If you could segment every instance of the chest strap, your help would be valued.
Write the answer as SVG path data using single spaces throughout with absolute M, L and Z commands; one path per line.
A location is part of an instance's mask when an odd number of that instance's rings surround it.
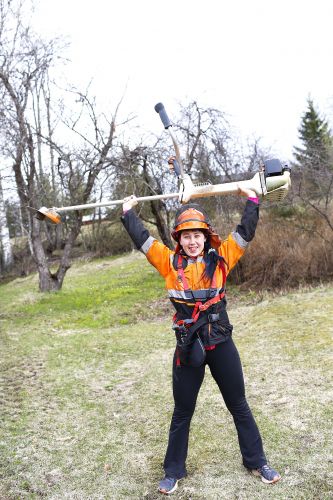
M 206 311 L 211 305 L 215 304 L 223 299 L 225 295 L 225 290 L 223 292 L 203 303 L 200 301 L 196 302 L 191 316 L 191 320 L 181 320 L 176 323 L 182 325 L 187 324 L 191 324 L 195 323 L 198 319 L 201 312 Z M 179 254 L 178 257 L 177 266 L 178 276 L 182 282 L 183 286 L 185 292 L 190 292 L 191 290 L 189 286 L 184 272 L 183 265 L 183 256 Z M 225 286 L 226 277 L 226 273 L 222 260 L 219 265 L 222 272 L 223 278 L 223 289 Z M 211 289 L 217 288 L 216 286 L 217 278 L 216 280 L 217 269 L 215 269 L 214 274 L 212 278 L 211 285 Z

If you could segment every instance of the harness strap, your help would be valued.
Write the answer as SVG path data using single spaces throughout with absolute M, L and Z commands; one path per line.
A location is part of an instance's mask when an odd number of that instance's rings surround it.
M 190 291 L 190 286 L 189 288 L 188 282 L 186 278 L 183 266 L 183 258 L 181 254 L 179 254 L 178 257 L 177 266 L 178 276 L 181 280 L 184 288 L 184 291 Z M 219 266 L 222 272 L 223 278 L 223 287 L 224 287 L 226 280 L 226 272 L 222 260 L 219 264 Z M 217 280 L 216 275 L 216 269 L 212 278 L 211 287 L 212 288 L 216 288 L 216 284 Z
M 176 351 L 176 366 L 177 368 L 181 366 L 180 358 L 179 349 L 177 346 Z
M 215 304 L 223 299 L 225 295 L 224 290 L 223 292 L 203 303 L 199 301 L 195 303 L 195 305 L 191 317 L 192 321 L 190 322 L 187 320 L 187 323 L 193 324 L 198 320 L 200 313 L 207 310 L 211 305 Z M 179 277 L 183 285 L 184 291 L 191 291 L 186 278 L 183 267 L 183 256 L 179 253 L 177 264 L 178 277 Z M 226 271 L 222 261 L 220 261 L 219 266 L 222 272 L 223 278 L 223 289 L 226 281 Z M 217 277 L 216 279 L 217 270 L 215 270 L 212 280 L 211 285 L 211 289 L 216 288 Z M 176 324 L 183 325 L 186 321 L 186 320 L 181 320 Z M 174 316 L 174 322 L 176 317 L 176 313 Z
M 201 312 L 206 311 L 211 305 L 215 304 L 223 299 L 225 295 L 225 292 L 221 293 L 205 302 L 206 303 L 198 302 L 196 303 L 193 310 L 192 315 L 193 322 L 197 321 Z
M 219 265 L 220 268 L 222 273 L 223 279 L 223 288 L 225 288 L 226 280 L 226 271 L 224 263 L 225 263 L 224 258 L 222 262 L 222 260 L 220 260 Z M 215 276 L 215 273 L 214 274 Z
M 190 289 L 188 285 L 188 282 L 185 275 L 182 263 L 183 263 L 183 258 L 179 253 L 178 257 L 177 266 L 178 276 L 181 280 L 184 288 L 184 291 L 189 291 Z

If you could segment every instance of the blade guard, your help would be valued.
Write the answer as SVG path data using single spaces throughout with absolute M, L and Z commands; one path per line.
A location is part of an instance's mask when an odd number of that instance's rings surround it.
M 60 216 L 54 209 L 45 207 L 41 207 L 40 209 L 36 210 L 36 218 L 40 220 L 46 220 L 54 224 L 60 224 L 61 222 L 61 218 Z

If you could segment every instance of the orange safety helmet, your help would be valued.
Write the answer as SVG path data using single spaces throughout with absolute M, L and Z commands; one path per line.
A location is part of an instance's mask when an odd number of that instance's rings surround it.
M 182 230 L 192 230 L 196 229 L 203 230 L 207 235 L 213 248 L 218 248 L 221 243 L 221 240 L 217 233 L 213 230 L 208 216 L 204 209 L 198 204 L 193 203 L 184 205 L 177 210 L 173 230 L 171 234 L 177 243 L 179 243 L 179 238 Z M 178 247 L 177 245 L 176 252 Z

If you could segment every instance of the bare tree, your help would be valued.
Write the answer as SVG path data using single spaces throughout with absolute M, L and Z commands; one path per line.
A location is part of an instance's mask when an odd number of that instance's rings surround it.
M 133 148 L 123 144 L 117 160 L 117 167 L 114 173 L 112 196 L 118 198 L 135 193 L 138 196 L 148 196 L 161 194 L 172 191 L 177 191 L 177 183 L 175 179 L 171 178 L 166 160 L 167 157 L 161 141 L 157 140 L 153 146 L 149 146 L 141 144 Z M 142 204 L 138 208 L 141 218 L 146 222 L 156 227 L 156 229 L 162 241 L 171 248 L 173 247 L 173 242 L 170 236 L 169 225 L 170 227 L 170 220 L 169 213 L 173 204 L 165 200 L 152 200 Z
M 0 6 L 0 91 L 3 97 L 0 107 L 0 115 L 3 138 L 3 153 L 13 161 L 12 169 L 15 179 L 24 224 L 26 228 L 32 255 L 35 261 L 39 275 L 39 287 L 41 291 L 51 291 L 60 289 L 67 271 L 70 266 L 70 254 L 82 224 L 82 213 L 75 213 L 67 222 L 63 253 L 57 271 L 52 273 L 43 242 L 43 225 L 32 214 L 28 207 L 40 207 L 47 197 L 44 190 L 46 174 L 42 156 L 42 143 L 47 144 L 51 152 L 51 166 L 52 186 L 57 192 L 57 198 L 80 204 L 88 202 L 93 192 L 95 182 L 100 172 L 113 162 L 110 158 L 115 132 L 115 115 L 108 120 L 106 128 L 99 125 L 99 118 L 96 114 L 93 103 L 85 94 L 75 92 L 76 99 L 81 107 L 81 111 L 76 119 L 66 123 L 71 132 L 80 138 L 81 144 L 65 146 L 61 145 L 54 140 L 51 126 L 49 93 L 45 92 L 48 74 L 58 49 L 57 40 L 45 42 L 37 37 L 29 28 L 23 25 L 21 3 L 2 0 Z M 88 114 L 93 131 L 92 138 L 81 130 L 79 124 L 84 110 Z M 41 112 L 42 95 L 46 104 L 47 132 L 43 134 Z M 58 169 L 59 183 L 55 179 L 54 152 L 58 155 Z

